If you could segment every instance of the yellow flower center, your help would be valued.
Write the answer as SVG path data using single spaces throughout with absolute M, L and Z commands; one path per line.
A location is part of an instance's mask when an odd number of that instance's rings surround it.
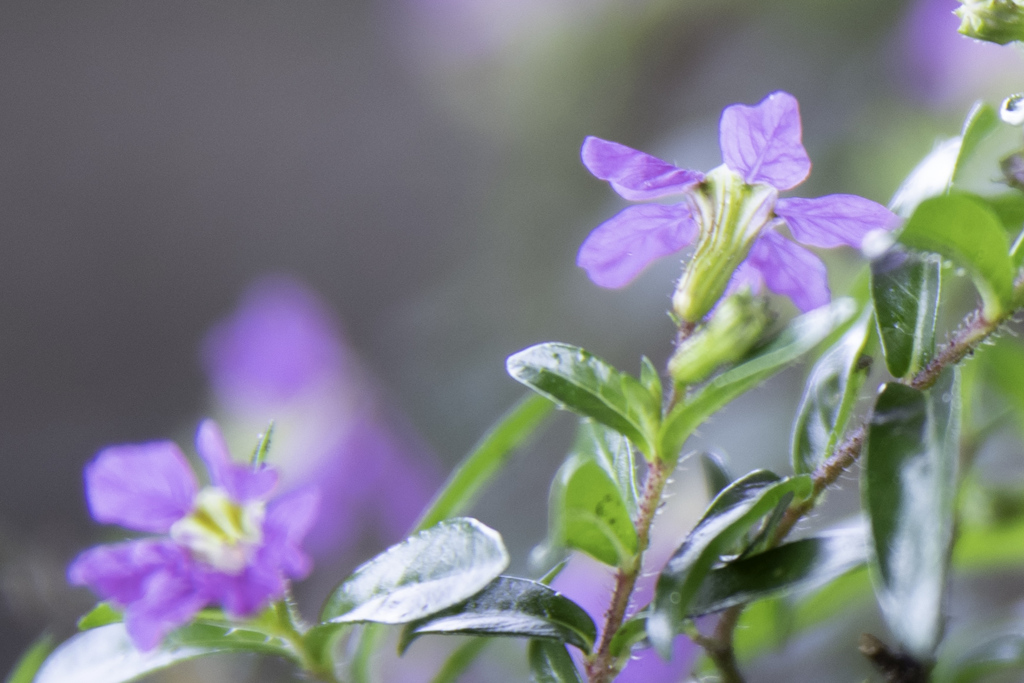
M 217 487 L 206 487 L 198 493 L 193 511 L 173 524 L 170 530 L 171 538 L 189 549 L 195 558 L 225 573 L 238 574 L 244 570 L 252 554 L 262 541 L 262 525 L 266 509 L 262 502 L 252 502 L 240 505 L 232 500 L 224 489 Z

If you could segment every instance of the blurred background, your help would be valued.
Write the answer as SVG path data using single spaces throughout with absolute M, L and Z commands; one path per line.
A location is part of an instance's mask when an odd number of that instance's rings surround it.
M 941 136 L 954 135 L 974 98 L 996 102 L 1024 85 L 1020 53 L 958 37 L 955 0 L 348 0 L 338 2 L 8 0 L 0 5 L 0 628 L 0 671 L 44 629 L 66 636 L 93 596 L 65 586 L 64 567 L 84 546 L 119 535 L 88 520 L 80 469 L 105 444 L 173 438 L 188 449 L 199 418 L 220 418 L 239 454 L 249 450 L 270 418 L 278 420 L 281 463 L 293 483 L 331 471 L 333 518 L 315 544 L 321 567 L 301 593 L 313 605 L 358 562 L 400 537 L 419 506 L 483 431 L 524 392 L 504 372 L 505 356 L 537 341 L 576 343 L 635 373 L 641 353 L 664 365 L 673 329 L 665 311 L 679 263 L 665 259 L 622 292 L 599 290 L 573 262 L 587 232 L 625 204 L 579 165 L 578 148 L 588 133 L 619 141 L 693 169 L 718 166 L 717 121 L 722 107 L 784 89 L 798 96 L 814 171 L 799 196 L 849 191 L 886 203 L 902 178 Z M 472 512 L 506 536 L 517 572 L 529 572 L 528 554 L 546 533 L 546 488 L 571 439 L 572 419 L 561 419 L 507 471 Z M 700 434 L 744 467 L 786 462 L 789 426 L 803 377 L 798 368 L 742 400 Z M 292 680 L 285 668 L 226 659 L 193 666 L 183 680 Z M 854 253 L 828 253 L 834 290 L 841 293 L 858 264 Z M 379 495 L 389 480 L 404 488 L 408 510 L 385 510 Z

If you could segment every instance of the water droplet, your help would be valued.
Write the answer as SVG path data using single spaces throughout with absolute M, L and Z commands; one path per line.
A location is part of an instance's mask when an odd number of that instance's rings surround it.
M 1003 102 L 1000 108 L 1000 116 L 1005 123 L 1017 126 L 1024 124 L 1024 93 L 1017 93 L 1006 98 Z
M 681 601 L 681 594 L 677 592 L 670 593 L 669 599 L 672 604 L 679 604 Z

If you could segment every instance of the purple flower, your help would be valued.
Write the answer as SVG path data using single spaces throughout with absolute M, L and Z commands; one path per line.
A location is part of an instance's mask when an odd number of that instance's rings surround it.
M 209 419 L 200 425 L 195 445 L 209 472 L 210 486 L 201 487 L 187 459 L 177 445 L 168 441 L 112 446 L 101 451 L 85 469 L 86 497 L 93 517 L 98 521 L 162 536 L 99 546 L 83 552 L 67 569 L 71 584 L 86 586 L 124 610 L 125 626 L 134 643 L 142 650 L 152 650 L 170 631 L 189 622 L 200 609 L 218 603 L 231 617 L 245 617 L 286 594 L 286 577 L 303 578 L 311 569 L 311 561 L 299 546 L 317 516 L 318 495 L 315 489 L 304 489 L 276 498 L 270 497 L 277 484 L 277 471 L 267 466 L 254 467 L 233 462 L 218 426 Z
M 773 93 L 755 106 L 735 104 L 724 109 L 720 123 L 720 145 L 725 164 L 707 173 L 683 169 L 623 145 L 589 136 L 582 147 L 582 163 L 598 178 L 609 181 L 615 191 L 628 200 L 649 200 L 682 194 L 682 201 L 674 204 L 643 204 L 629 207 L 593 230 L 581 247 L 577 262 L 597 285 L 617 289 L 629 283 L 651 262 L 697 242 L 695 253 L 672 299 L 675 312 L 685 320 L 699 321 L 725 292 L 747 285 L 757 293 L 764 287 L 789 297 L 804 312 L 828 302 L 830 296 L 824 263 L 813 253 L 784 238 L 776 229 L 785 223 L 796 241 L 813 247 L 860 246 L 868 231 L 894 228 L 899 219 L 880 204 L 858 196 L 840 194 L 811 199 L 778 197 L 778 193 L 795 187 L 806 179 L 812 165 L 801 141 L 802 131 L 797 100 L 791 95 L 782 91 Z

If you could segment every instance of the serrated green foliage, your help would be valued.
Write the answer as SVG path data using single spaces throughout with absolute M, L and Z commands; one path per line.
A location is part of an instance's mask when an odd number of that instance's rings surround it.
M 139 652 L 132 643 L 122 623 L 97 627 L 77 634 L 60 645 L 44 662 L 33 683 L 126 683 L 175 664 L 202 656 L 224 652 L 255 652 L 294 659 L 294 653 L 284 642 L 267 634 L 245 629 L 224 627 L 207 624 L 193 624 L 174 631 L 159 646 L 148 652 Z
M 959 449 L 960 402 L 958 374 L 955 367 L 944 372 L 927 394 L 896 382 L 885 385 L 877 399 L 866 442 L 862 483 L 863 505 L 870 516 L 874 549 L 872 567 L 878 601 L 891 631 L 911 654 L 925 661 L 930 659 L 941 636 L 946 575 L 953 532 L 954 505 Z
M 5 680 L 5 683 L 32 683 L 42 664 L 54 648 L 54 638 L 48 634 L 44 634 L 35 641 L 17 661 Z
M 825 584 L 867 562 L 867 547 L 864 529 L 853 529 L 794 541 L 752 556 L 733 561 L 708 573 L 688 611 L 691 617 L 722 610 L 737 604 L 743 604 L 796 590 L 811 589 Z
M 700 520 L 665 566 L 658 578 L 652 609 L 647 622 L 648 635 L 653 645 L 666 658 L 671 651 L 672 638 L 679 632 L 697 594 L 708 573 L 721 556 L 738 541 L 763 517 L 772 511 L 783 497 L 791 493 L 800 498 L 810 495 L 812 488 L 811 478 L 804 475 L 783 479 L 765 470 L 757 470 L 735 481 L 722 491 L 711 503 Z
M 533 683 L 582 683 L 580 676 L 564 644 L 547 640 L 531 640 L 527 648 L 527 656 Z
M 550 401 L 536 394 L 531 394 L 525 396 L 493 425 L 457 467 L 426 509 L 414 530 L 419 531 L 432 526 L 443 520 L 466 512 L 478 495 L 508 462 L 512 454 L 526 443 L 551 414 L 553 407 Z
M 934 354 L 936 324 L 941 286 L 941 263 L 937 258 L 891 251 L 871 263 L 871 289 L 877 327 L 887 368 L 894 377 L 904 377 L 923 367 Z
M 950 194 L 926 200 L 919 205 L 900 233 L 899 241 L 914 249 L 936 253 L 955 262 L 969 271 L 983 301 L 985 319 L 996 320 L 1011 308 L 1013 300 L 1013 283 L 1015 271 L 1009 255 L 1010 245 L 997 216 L 981 201 L 967 194 Z
M 844 431 L 869 367 L 859 362 L 868 337 L 871 310 L 866 310 L 859 320 L 813 366 L 797 412 L 792 438 L 792 461 L 796 473 L 811 473 L 832 454 Z
M 620 371 L 581 348 L 565 344 L 552 342 L 532 346 L 509 357 L 507 361 L 507 370 L 512 377 L 558 404 L 566 407 L 586 417 L 590 417 L 631 439 L 643 452 L 647 458 L 653 458 L 656 434 L 660 418 L 660 397 L 656 397 L 637 379 Z
M 701 452 L 700 459 L 705 481 L 705 485 L 710 499 L 714 498 L 733 481 L 733 477 L 728 468 L 723 458 L 718 454 L 711 452 Z
M 111 605 L 111 603 L 103 601 L 99 603 L 91 610 L 80 618 L 77 623 L 78 629 L 82 631 L 122 621 L 123 617 L 122 613 Z
M 665 460 L 673 462 L 677 459 L 685 441 L 702 422 L 736 397 L 756 386 L 810 350 L 855 314 L 855 303 L 849 299 L 837 299 L 830 304 L 795 318 L 773 341 L 754 352 L 745 361 L 715 377 L 693 394 L 680 401 L 665 418 L 659 433 L 660 453 Z
M 362 565 L 333 591 L 325 603 L 321 615 L 321 621 L 334 623 L 371 622 L 395 624 L 406 623 L 440 611 L 462 601 L 483 589 L 508 566 L 509 557 L 499 534 L 474 519 L 457 518 L 443 521 L 400 542 Z
M 426 634 L 445 635 L 507 636 L 554 640 L 574 645 L 587 653 L 593 645 L 596 635 L 596 627 L 586 611 L 558 592 L 538 582 L 514 577 L 500 577 L 468 600 L 425 618 L 407 624 L 400 639 L 399 651 L 403 652 L 418 637 Z

